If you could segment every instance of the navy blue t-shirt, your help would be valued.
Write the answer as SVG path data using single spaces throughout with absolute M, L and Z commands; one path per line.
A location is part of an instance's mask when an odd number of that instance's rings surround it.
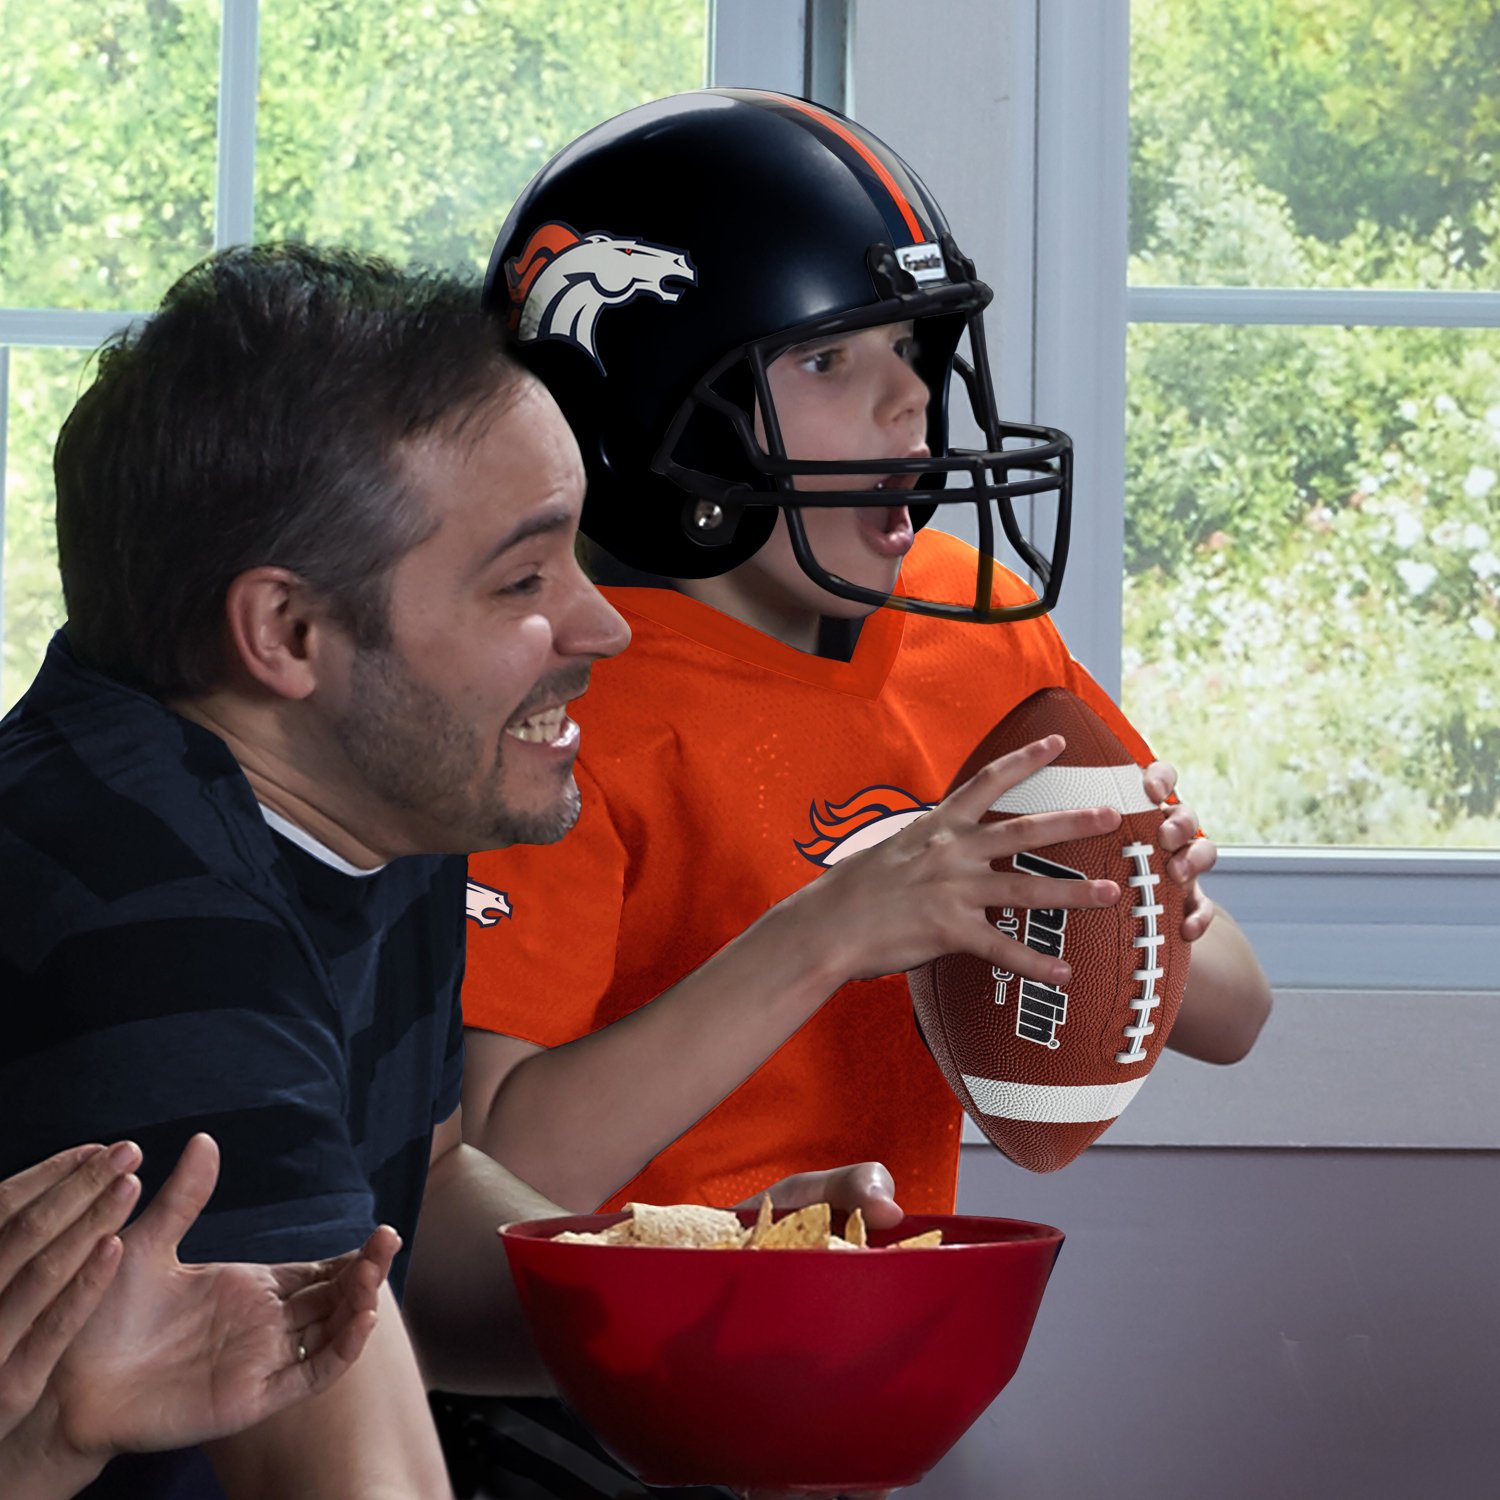
M 404 857 L 366 876 L 345 875 L 269 829 L 235 757 L 216 735 L 75 660 L 60 632 L 31 688 L 0 726 L 0 1177 L 81 1141 L 134 1138 L 144 1150 L 142 1202 L 147 1202 L 194 1131 L 209 1130 L 223 1151 L 219 1188 L 182 1247 L 182 1259 L 274 1262 L 330 1256 L 357 1246 L 379 1222 L 392 1223 L 405 1242 L 391 1280 L 399 1296 L 421 1200 L 433 1127 L 459 1106 L 465 861 L 449 857 Z M 175 1493 L 164 1476 L 122 1487 L 124 1462 L 106 1472 L 119 1494 Z

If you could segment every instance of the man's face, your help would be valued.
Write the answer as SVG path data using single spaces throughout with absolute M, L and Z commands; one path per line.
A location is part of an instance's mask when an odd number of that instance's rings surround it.
M 464 852 L 519 842 L 543 843 L 562 838 L 578 816 L 578 789 L 571 773 L 580 734 L 564 705 L 586 689 L 593 660 L 619 652 L 630 639 L 627 626 L 580 571 L 572 552 L 585 481 L 576 445 L 556 403 L 529 377 L 495 414 L 476 414 L 484 428 L 429 435 L 404 450 L 406 478 L 440 523 L 433 534 L 399 561 L 391 575 L 388 646 L 353 650 L 333 728 L 338 744 L 367 791 L 380 802 L 381 844 L 393 853 L 423 851 Z

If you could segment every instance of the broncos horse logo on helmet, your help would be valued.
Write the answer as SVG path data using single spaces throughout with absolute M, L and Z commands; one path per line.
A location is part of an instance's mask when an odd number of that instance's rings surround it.
M 520 253 L 506 261 L 504 271 L 510 292 L 512 333 L 522 342 L 555 337 L 575 344 L 587 352 L 604 372 L 595 341 L 597 320 L 604 308 L 623 305 L 642 295 L 652 295 L 667 304 L 677 301 L 681 293 L 666 286 L 667 281 L 696 282 L 696 272 L 683 252 L 635 238 L 596 233 L 580 236 L 569 225 L 553 222 L 539 226 Z

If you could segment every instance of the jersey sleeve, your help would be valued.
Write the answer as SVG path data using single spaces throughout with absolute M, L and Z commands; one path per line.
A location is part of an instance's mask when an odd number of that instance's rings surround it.
M 628 864 L 627 851 L 598 784 L 580 762 L 574 769 L 581 796 L 581 813 L 576 827 L 552 845 L 522 845 L 469 856 L 467 969 L 463 990 L 464 1025 L 549 1047 L 573 1040 L 597 1027 L 599 1005 L 614 976 Z
M 143 1203 L 159 1188 L 191 1134 L 207 1130 L 221 1147 L 221 1177 L 208 1207 L 183 1242 L 182 1259 L 275 1262 L 337 1254 L 356 1246 L 374 1227 L 374 1200 L 344 1117 L 347 1071 L 342 1033 L 324 987 L 292 936 L 251 901 L 227 900 L 209 915 L 135 914 L 132 920 L 79 931 L 58 944 L 38 969 L 22 976 L 8 1012 L 6 1049 L 0 1059 L 0 1090 L 6 1123 L 0 1171 L 7 1173 L 71 1144 L 132 1138 L 143 1148 Z

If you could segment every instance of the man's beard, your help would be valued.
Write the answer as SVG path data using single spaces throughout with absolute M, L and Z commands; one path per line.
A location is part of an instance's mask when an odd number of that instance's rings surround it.
M 432 852 L 465 852 L 522 843 L 544 844 L 557 841 L 576 824 L 580 805 L 577 783 L 569 775 L 552 805 L 543 810 L 520 810 L 508 806 L 502 794 L 504 737 L 490 750 L 476 731 L 458 718 L 440 696 L 414 678 L 398 655 L 389 649 L 362 649 L 355 654 L 351 676 L 352 710 L 334 727 L 338 744 L 373 794 L 387 804 L 417 814 L 423 824 L 440 828 L 442 844 Z M 472 789 L 477 769 L 488 761 L 490 769 L 477 793 Z

